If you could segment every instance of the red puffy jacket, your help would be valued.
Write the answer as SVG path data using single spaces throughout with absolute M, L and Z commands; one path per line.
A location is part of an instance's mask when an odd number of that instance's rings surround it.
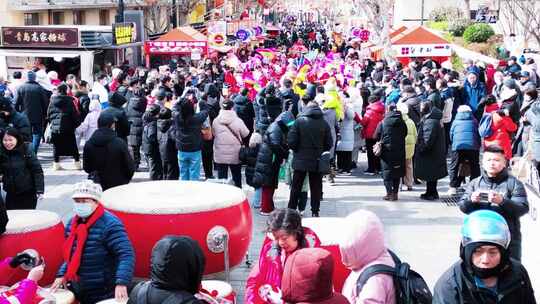
M 504 149 L 506 159 L 510 160 L 512 157 L 512 153 L 511 134 L 517 131 L 517 125 L 512 121 L 511 117 L 507 116 L 502 116 L 495 112 L 494 111 L 492 118 L 492 122 L 491 129 L 493 130 L 493 134 L 489 137 L 484 140 L 484 144 L 486 147 L 494 144 L 498 145 Z
M 385 111 L 384 104 L 380 101 L 376 102 L 368 105 L 365 113 L 361 120 L 362 130 L 362 137 L 366 139 L 374 139 L 374 135 L 377 127 L 379 123 L 383 120 Z

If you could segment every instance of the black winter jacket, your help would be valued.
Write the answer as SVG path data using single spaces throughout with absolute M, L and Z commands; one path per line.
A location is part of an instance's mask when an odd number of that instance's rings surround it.
M 409 117 L 415 124 L 417 127 L 419 124 L 421 119 L 420 106 L 421 101 L 420 100 L 417 96 L 412 96 L 401 101 L 405 103 L 406 103 L 409 109 L 408 115 Z
M 446 153 L 445 133 L 441 125 L 442 113 L 438 108 L 433 107 L 431 113 L 430 113 L 423 117 L 418 126 L 418 138 L 415 150 L 414 172 L 419 179 L 426 181 L 435 181 L 447 176 Z
M 263 142 L 258 153 L 253 180 L 253 186 L 258 187 L 264 186 L 271 187 L 277 187 L 279 168 L 284 159 L 288 157 L 287 133 L 288 133 L 289 126 L 294 120 L 294 116 L 289 112 L 284 112 L 270 125 L 267 131 L 263 136 Z
M 511 265 L 503 271 L 499 278 L 497 285 L 497 295 L 498 299 L 489 291 L 477 287 L 474 279 L 465 268 L 464 262 L 458 262 L 451 266 L 438 280 L 434 288 L 433 304 L 513 304 L 517 303 L 524 304 L 535 304 L 536 302 L 530 279 L 526 270 L 517 260 L 511 260 Z
M 255 168 L 257 161 L 257 157 L 261 146 L 260 144 L 253 147 L 245 147 L 241 149 L 239 154 L 239 158 L 243 165 L 246 165 L 245 169 L 245 173 L 246 183 L 254 188 L 253 178 L 255 173 Z
M 174 111 L 174 122 L 176 130 L 176 146 L 179 151 L 186 152 L 194 152 L 202 150 L 202 138 L 201 131 L 203 124 L 208 117 L 208 113 L 205 109 L 200 112 L 195 114 L 191 117 L 184 121 L 180 112 L 178 111 Z
M 36 124 L 43 125 L 46 115 L 49 102 L 49 98 L 46 90 L 41 87 L 37 82 L 27 82 L 18 88 L 17 94 L 16 105 L 16 109 L 20 112 L 24 112 L 28 118 L 31 124 Z
M 157 135 L 158 134 L 157 125 L 157 117 L 153 116 L 150 112 L 146 111 L 143 116 L 143 124 L 144 124 L 142 140 L 142 149 L 145 154 L 154 156 L 159 155 L 159 147 Z
M 194 298 L 193 295 L 197 292 L 202 279 L 205 265 L 205 258 L 200 248 L 196 242 L 186 237 L 172 236 L 167 236 L 157 243 L 152 252 L 151 263 L 151 280 L 139 283 L 130 293 L 128 304 L 137 304 L 141 302 L 149 304 L 163 304 L 170 296 L 176 296 L 176 300 L 172 303 L 185 304 L 202 304 L 206 302 Z M 145 297 L 146 301 L 139 298 L 139 296 Z
M 289 147 L 294 153 L 292 164 L 292 169 L 309 172 L 317 172 L 318 168 L 318 160 L 323 151 L 329 151 L 332 147 L 333 141 L 330 127 L 324 119 L 322 110 L 317 106 L 307 106 L 296 120 L 289 133 L 287 140 Z
M 258 110 L 256 126 L 259 133 L 264 134 L 268 128 L 271 123 L 282 113 L 282 107 L 283 107 L 281 99 L 277 97 L 272 95 L 273 96 L 268 96 L 264 98 L 260 98 L 257 105 L 257 112 Z
M 142 143 L 143 123 L 142 116 L 146 110 L 147 104 L 145 97 L 134 96 L 130 98 L 127 108 L 127 118 L 130 125 L 130 129 L 128 137 L 128 145 L 133 146 L 140 146 Z
M 74 133 L 76 128 L 80 125 L 81 122 L 79 113 L 77 111 L 73 102 L 74 101 L 72 97 L 65 95 L 55 95 L 51 97 L 51 102 L 49 106 L 48 113 L 47 117 L 50 124 L 50 128 L 52 133 L 61 134 L 70 134 Z
M 89 174 L 96 174 L 98 177 L 103 190 L 120 185 L 128 184 L 133 176 L 135 169 L 133 160 L 130 155 L 126 142 L 116 136 L 115 131 L 109 128 L 99 128 L 93 134 L 84 147 L 84 156 L 83 169 Z
M 238 94 L 234 99 L 234 109 L 238 116 L 244 123 L 250 132 L 250 135 L 254 130 L 254 125 L 255 113 L 253 105 L 250 101 L 248 97 Z
M 5 192 L 18 194 L 27 193 L 35 193 L 40 194 L 44 193 L 44 177 L 42 168 L 39 161 L 31 149 L 30 145 L 22 144 L 22 146 L 17 146 L 14 150 L 8 151 L 2 146 L 0 149 L 0 172 L 3 176 L 2 180 Z
M 405 138 L 407 135 L 407 127 L 399 111 L 394 111 L 387 114 L 381 123 L 380 123 L 376 132 L 376 136 L 382 141 L 381 166 L 384 180 L 396 179 L 405 176 L 405 156 L 406 152 L 405 145 Z
M 104 110 L 103 112 L 109 113 L 114 116 L 116 121 L 115 125 L 116 135 L 127 143 L 127 138 L 130 132 L 129 131 L 130 128 L 125 109 L 124 110 L 123 106 L 126 102 L 126 98 L 119 93 L 115 92 L 116 93 L 111 94 L 109 98 L 109 107 Z
M 0 138 L 3 137 L 4 130 L 9 127 L 13 127 L 17 129 L 21 134 L 25 142 L 32 142 L 31 126 L 29 121 L 25 114 L 16 111 L 12 109 L 10 111 L 10 115 L 4 115 L 0 112 Z
M 299 113 L 299 102 L 300 98 L 298 94 L 294 93 L 294 92 L 292 88 L 290 89 L 286 89 L 280 92 L 279 92 L 278 96 L 282 101 L 283 102 L 283 106 L 282 111 L 291 111 L 294 116 L 297 117 Z M 290 104 L 287 104 L 286 100 L 290 100 Z
M 521 244 L 520 217 L 529 212 L 529 206 L 525 189 L 521 181 L 510 175 L 505 169 L 497 176 L 493 178 L 488 177 L 484 171 L 480 177 L 471 181 L 468 185 L 466 191 L 463 195 L 459 203 L 461 211 L 468 214 L 481 209 L 486 209 L 494 211 L 500 214 L 504 217 L 509 227 L 511 235 L 511 240 L 510 247 L 519 245 Z M 504 194 L 504 200 L 502 204 L 498 205 L 486 203 L 473 203 L 471 200 L 472 193 L 479 190 L 488 191 L 493 190 Z
M 177 152 L 175 139 L 176 137 L 175 131 L 173 127 L 172 119 L 158 119 L 157 122 L 157 139 L 159 146 L 159 151 L 161 158 L 162 162 L 167 162 L 173 165 L 178 166 L 177 159 Z
M 78 91 L 75 95 L 76 99 L 77 97 L 79 101 L 79 110 L 81 118 L 80 117 L 81 123 L 85 119 L 89 112 L 89 109 L 91 100 L 89 97 L 87 93 L 82 92 Z

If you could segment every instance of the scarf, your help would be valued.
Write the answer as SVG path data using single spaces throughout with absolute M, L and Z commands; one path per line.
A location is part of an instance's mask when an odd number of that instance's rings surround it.
M 67 264 L 67 268 L 64 278 L 65 276 L 66 281 L 78 281 L 79 279 L 77 273 L 80 267 L 82 254 L 88 235 L 88 231 L 95 223 L 98 220 L 104 215 L 104 208 L 100 203 L 93 214 L 87 219 L 86 223 L 79 223 L 80 217 L 77 215 L 73 217 L 71 225 L 71 232 L 68 238 L 64 244 L 63 253 L 64 260 Z M 76 246 L 72 255 L 71 252 L 76 239 Z

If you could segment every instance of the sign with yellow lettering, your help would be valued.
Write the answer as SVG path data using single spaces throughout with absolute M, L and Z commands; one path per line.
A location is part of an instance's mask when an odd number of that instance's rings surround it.
M 123 45 L 133 43 L 137 41 L 136 28 L 135 23 L 113 23 L 113 45 Z

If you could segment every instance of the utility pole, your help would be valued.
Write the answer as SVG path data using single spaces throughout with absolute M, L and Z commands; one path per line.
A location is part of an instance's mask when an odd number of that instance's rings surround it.
M 124 12 L 125 8 L 124 1 L 122 0 L 118 0 L 117 14 L 116 14 L 115 18 L 115 22 L 120 23 L 124 22 Z
M 425 24 L 424 23 L 424 4 L 425 0 L 421 0 L 421 25 Z

